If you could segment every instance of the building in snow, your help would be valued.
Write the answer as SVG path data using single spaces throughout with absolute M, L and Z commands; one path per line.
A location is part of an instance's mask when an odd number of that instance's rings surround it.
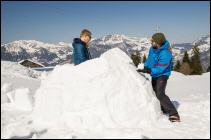
M 26 67 L 34 68 L 41 67 L 45 67 L 45 66 L 37 62 L 27 59 L 23 60 L 22 60 L 18 63 Z

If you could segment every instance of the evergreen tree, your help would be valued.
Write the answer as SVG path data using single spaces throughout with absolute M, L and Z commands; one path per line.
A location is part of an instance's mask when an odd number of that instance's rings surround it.
M 133 52 L 132 56 L 131 54 L 131 60 L 132 58 L 134 65 L 135 63 L 136 68 L 139 64 L 140 62 L 141 64 L 141 58 L 140 53 L 137 49 L 134 54 Z
M 207 72 L 210 72 L 210 65 L 207 69 Z
M 193 55 L 191 59 L 191 63 L 192 73 L 190 74 L 195 75 L 201 75 L 203 71 L 202 66 L 200 61 L 200 57 L 199 48 L 196 46 L 195 45 L 192 49 L 192 51 Z
M 179 69 L 178 68 L 178 72 L 180 72 L 186 75 L 192 74 L 191 73 L 192 71 L 191 66 L 191 62 L 189 58 L 189 56 L 186 50 L 184 53 L 184 54 L 182 62 Z
M 173 70 L 176 71 L 180 72 L 179 71 L 181 66 L 180 63 L 180 62 L 181 61 L 177 60 L 176 64 Z
M 142 62 L 145 63 L 146 59 L 146 55 L 144 53 L 143 60 Z
M 185 51 L 183 59 L 182 63 L 183 61 L 183 63 L 186 62 L 190 64 L 190 61 L 189 56 L 187 52 L 188 51 Z
M 186 75 L 190 75 L 192 71 L 189 63 L 187 62 L 183 62 L 181 66 L 180 67 L 179 72 L 180 72 Z

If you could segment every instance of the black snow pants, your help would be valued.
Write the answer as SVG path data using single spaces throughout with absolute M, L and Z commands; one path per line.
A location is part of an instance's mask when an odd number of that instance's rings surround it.
M 156 95 L 156 96 L 160 102 L 161 108 L 163 112 L 168 114 L 171 115 L 178 114 L 177 110 L 176 109 L 173 104 L 169 98 L 165 93 L 166 85 L 167 85 L 167 81 L 169 77 L 167 76 L 159 76 L 161 77 L 153 78 L 152 79 L 152 86 L 154 91 Z

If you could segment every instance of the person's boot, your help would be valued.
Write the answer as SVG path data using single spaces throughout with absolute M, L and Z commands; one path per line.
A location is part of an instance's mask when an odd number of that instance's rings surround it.
M 179 114 L 174 114 L 169 116 L 169 120 L 172 122 L 181 122 Z

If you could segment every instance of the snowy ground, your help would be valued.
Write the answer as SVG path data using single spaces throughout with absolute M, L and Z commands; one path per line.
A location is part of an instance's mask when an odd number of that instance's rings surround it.
M 60 66 L 56 67 L 54 71 L 48 73 L 29 70 L 21 66 L 16 63 L 1 61 L 1 138 L 96 138 L 189 138 L 210 138 L 210 73 L 206 73 L 200 76 L 186 76 L 176 72 L 172 73 L 167 86 L 167 94 L 176 106 L 181 117 L 181 123 L 169 123 L 167 116 L 160 113 L 157 100 L 151 92 L 150 81 L 146 80 L 143 75 L 136 73 L 135 68 L 130 63 L 128 58 L 118 50 L 115 49 L 109 52 L 101 58 L 87 62 L 75 68 L 71 65 Z M 109 99 L 104 103 L 104 98 Z M 39 120 L 45 120 L 46 124 Z M 76 81 L 82 79 L 84 82 Z M 94 67 L 88 68 L 91 64 Z M 127 112 L 131 113 L 126 116 Z M 144 75 L 149 78 L 149 75 Z

